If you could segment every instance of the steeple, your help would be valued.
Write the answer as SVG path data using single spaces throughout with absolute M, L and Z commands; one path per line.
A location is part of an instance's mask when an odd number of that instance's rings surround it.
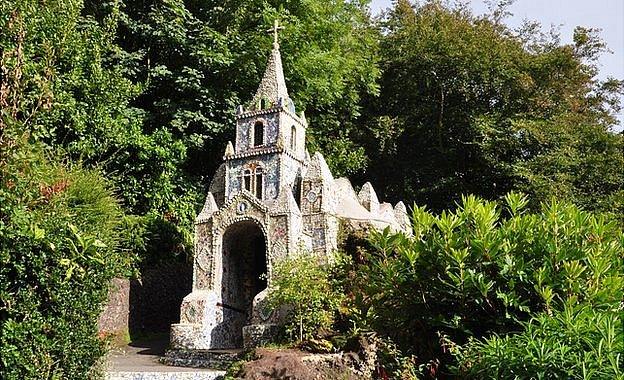
M 274 26 L 268 31 L 272 33 L 273 48 L 269 57 L 265 72 L 257 91 L 250 102 L 237 108 L 236 119 L 236 138 L 232 146 L 228 145 L 224 155 L 227 165 L 227 175 L 228 183 L 224 197 L 229 198 L 242 189 L 249 191 L 268 204 L 272 204 L 276 200 L 281 188 L 287 186 L 293 191 L 294 185 L 307 164 L 305 145 L 307 123 L 304 116 L 297 116 L 293 103 L 287 91 L 279 48 L 278 31 L 282 29 L 276 21 Z
M 265 73 L 253 99 L 251 103 L 251 109 L 262 109 L 271 108 L 279 105 L 283 105 L 292 109 L 292 102 L 288 94 L 284 76 L 278 40 L 278 31 L 283 29 L 276 20 L 274 26 L 266 32 L 272 32 L 274 38 L 273 47 L 267 64 Z

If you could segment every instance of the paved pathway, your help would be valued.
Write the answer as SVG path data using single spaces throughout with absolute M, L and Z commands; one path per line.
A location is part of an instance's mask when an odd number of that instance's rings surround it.
M 221 380 L 226 371 L 168 366 L 158 362 L 159 357 L 164 353 L 168 341 L 158 340 L 133 343 L 125 347 L 113 350 L 109 356 L 107 369 L 105 377 L 106 380 Z

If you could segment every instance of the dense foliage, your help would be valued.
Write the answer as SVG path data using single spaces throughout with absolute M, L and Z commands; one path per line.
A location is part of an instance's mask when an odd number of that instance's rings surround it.
M 371 230 L 369 238 L 350 234 L 342 245 L 351 257 L 341 255 L 330 265 L 306 255 L 286 259 L 279 266 L 269 295 L 273 306 L 288 305 L 292 308 L 287 326 L 291 339 L 316 339 L 312 345 L 302 345 L 314 349 L 327 338 L 339 349 L 354 337 L 376 335 L 380 366 L 378 376 L 396 378 L 513 378 L 624 379 L 624 338 L 621 303 L 624 298 L 624 232 L 615 218 L 582 210 L 568 203 L 555 201 L 542 204 L 539 213 L 528 212 L 528 197 L 515 193 L 508 193 L 501 205 L 472 196 L 464 197 L 455 210 L 436 215 L 419 206 L 413 209 L 411 234 Z M 303 336 L 297 337 L 297 329 L 303 329 Z
M 558 36 L 543 35 L 537 23 L 528 23 L 518 30 L 512 30 L 503 23 L 507 2 L 486 16 L 474 16 L 466 6 L 449 7 L 438 1 L 427 1 L 412 5 L 408 0 L 399 0 L 382 21 L 380 97 L 371 99 L 365 107 L 361 140 L 371 161 L 365 176 L 372 179 L 385 198 L 412 200 L 439 211 L 452 206 L 464 194 L 475 194 L 490 200 L 498 199 L 512 189 L 530 194 L 533 208 L 553 196 L 571 201 L 586 208 L 623 213 L 624 181 L 623 136 L 610 131 L 623 89 L 622 82 L 614 79 L 600 81 L 596 79 L 598 56 L 606 50 L 595 30 L 579 27 L 574 31 L 573 44 L 561 45 Z
M 541 379 L 624 379 L 624 373 L 624 330 L 622 326 L 622 313 L 597 311 L 588 306 L 580 306 L 566 305 L 562 311 L 557 311 L 552 314 L 539 314 L 523 325 L 520 333 L 511 335 L 501 336 L 496 335 L 480 341 L 473 340 L 464 347 L 455 351 L 461 365 L 457 370 L 461 378 L 470 379 L 532 378 Z
M 97 376 L 97 362 L 105 352 L 105 342 L 97 337 L 97 320 L 108 294 L 110 279 L 129 275 L 133 261 L 131 253 L 122 249 L 124 231 L 121 227 L 124 212 L 113 194 L 113 187 L 98 170 L 86 170 L 65 160 L 42 146 L 41 141 L 49 137 L 60 125 L 71 125 L 84 132 L 88 126 L 100 126 L 102 132 L 125 123 L 115 123 L 115 98 L 129 83 L 102 67 L 99 55 L 106 28 L 78 16 L 81 9 L 79 2 L 47 3 L 44 8 L 38 1 L 21 1 L 15 4 L 1 3 L 1 26 L 0 43 L 2 47 L 0 97 L 2 112 L 0 123 L 0 379 L 85 379 Z M 90 129 L 87 137 L 75 140 L 75 144 L 100 145 L 94 130 Z M 106 92 L 107 86 L 120 89 L 117 93 Z
M 543 355 L 565 355 L 568 361 L 551 364 L 558 373 L 582 377 L 582 370 L 622 375 L 622 358 L 616 355 L 622 336 L 619 332 L 612 336 L 624 291 L 624 233 L 615 221 L 579 209 L 571 205 L 554 201 L 543 205 L 539 213 L 525 213 L 527 198 L 512 193 L 506 196 L 505 207 L 473 197 L 465 197 L 457 210 L 436 216 L 417 206 L 413 212 L 413 237 L 386 231 L 372 233 L 370 250 L 350 273 L 357 313 L 355 317 L 362 325 L 392 339 L 405 353 L 414 355 L 419 364 L 429 363 L 428 371 L 448 374 L 453 352 L 460 358 L 460 377 L 469 374 L 478 379 L 495 365 L 502 377 L 523 367 L 527 377 L 537 376 L 539 361 L 526 368 L 524 360 L 547 360 Z M 508 356 L 511 361 L 499 365 L 497 359 Z M 586 330 L 572 341 L 570 335 Z M 607 368 L 595 363 L 610 363 Z M 470 339 L 489 338 L 483 342 Z M 460 347 L 470 341 L 467 348 Z
M 97 367 L 92 367 L 105 352 L 104 342 L 97 335 L 97 322 L 103 303 L 107 299 L 110 280 L 114 277 L 128 276 L 132 262 L 131 256 L 119 251 L 122 211 L 112 194 L 110 186 L 98 173 L 49 162 L 39 154 L 23 153 L 1 171 L 0 200 L 0 377 L 4 379 L 83 379 L 95 374 Z

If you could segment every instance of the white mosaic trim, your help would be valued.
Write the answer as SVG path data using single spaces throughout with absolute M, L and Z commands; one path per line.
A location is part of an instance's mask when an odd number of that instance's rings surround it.
M 104 379 L 107 380 L 220 380 L 224 379 L 226 372 L 217 370 L 202 370 L 204 371 L 188 372 L 161 372 L 155 371 L 149 372 L 145 372 L 135 371 L 137 372 L 124 371 L 106 372 Z

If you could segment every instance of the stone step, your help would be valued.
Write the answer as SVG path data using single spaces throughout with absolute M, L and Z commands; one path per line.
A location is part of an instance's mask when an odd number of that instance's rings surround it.
M 106 373 L 104 379 L 107 380 L 222 380 L 227 372 L 219 370 L 203 370 L 201 371 L 186 371 L 182 372 L 168 371 L 110 371 Z
M 232 363 L 241 359 L 242 354 L 242 350 L 196 350 L 170 349 L 172 350 L 167 350 L 164 356 L 160 358 L 160 363 L 170 366 L 198 368 L 206 368 L 224 370 L 228 368 Z
M 226 372 L 220 368 L 188 368 L 172 366 L 161 363 L 160 359 L 163 355 L 168 344 L 168 339 L 165 338 L 157 340 L 134 342 L 129 345 L 113 349 L 108 355 L 106 369 L 104 380 L 222 380 Z

